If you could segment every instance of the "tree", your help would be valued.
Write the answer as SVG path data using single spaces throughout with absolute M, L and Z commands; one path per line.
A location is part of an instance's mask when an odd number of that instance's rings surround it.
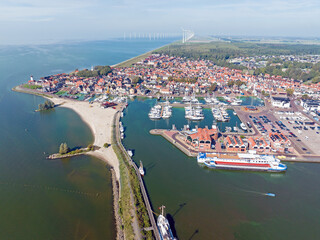
M 286 92 L 288 96 L 292 96 L 294 92 L 294 90 L 289 88 L 285 90 L 287 91 Z
M 82 70 L 77 72 L 77 76 L 82 77 L 88 78 L 89 77 L 93 77 L 102 76 L 106 75 L 112 71 L 111 67 L 109 66 L 98 66 L 94 67 L 93 71 L 86 69 Z
M 65 154 L 68 153 L 69 149 L 66 143 L 61 143 L 59 150 L 60 155 L 61 154 Z
M 309 95 L 307 94 L 305 94 L 301 96 L 301 99 L 307 100 L 305 99 L 310 99 Z
M 88 150 L 91 151 L 94 149 L 94 145 L 93 144 L 89 144 L 87 147 Z
M 231 81 L 228 81 L 227 85 L 229 86 L 227 87 L 232 87 L 235 83 L 233 80 L 229 80 Z
M 262 90 L 261 94 L 266 97 L 269 97 L 271 95 L 269 94 L 263 90 Z
M 238 87 L 243 86 L 241 85 L 246 85 L 245 82 L 241 81 L 242 80 L 238 80 L 233 83 Z
M 213 92 L 217 90 L 217 83 L 215 82 L 210 86 L 209 91 L 212 92 Z
M 132 83 L 132 84 L 136 85 L 137 83 L 141 83 L 142 80 L 140 76 L 135 76 L 134 78 L 133 76 Z
M 53 108 L 54 108 L 55 105 L 54 104 L 52 101 L 46 100 L 44 104 L 39 104 L 39 109 L 40 111 L 47 110 Z

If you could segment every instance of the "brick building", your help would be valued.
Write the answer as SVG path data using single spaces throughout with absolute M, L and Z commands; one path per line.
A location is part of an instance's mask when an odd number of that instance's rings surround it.
M 191 134 L 187 136 L 186 141 L 189 144 L 200 151 L 213 149 L 216 142 L 218 138 L 219 132 L 217 127 L 215 127 L 211 129 L 205 128 L 198 128 L 196 133 Z

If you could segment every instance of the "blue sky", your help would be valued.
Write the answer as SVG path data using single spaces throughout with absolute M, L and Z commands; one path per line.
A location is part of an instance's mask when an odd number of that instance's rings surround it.
M 320 0 L 305 0 L 301 1 L 293 0 L 227 0 L 223 1 L 211 0 L 88 0 L 0 0 L 0 44 L 30 43 L 51 42 L 69 40 L 84 40 L 105 39 L 124 35 L 124 32 L 141 33 L 180 33 L 181 27 L 191 29 L 199 35 L 237 35 L 260 36 L 277 36 L 320 37 Z

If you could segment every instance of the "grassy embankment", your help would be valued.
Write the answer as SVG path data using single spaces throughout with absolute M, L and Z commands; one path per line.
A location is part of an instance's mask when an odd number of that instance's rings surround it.
M 33 90 L 37 89 L 41 89 L 43 87 L 39 85 L 35 85 L 25 84 L 21 87 L 29 89 L 35 89 Z
M 112 66 L 114 67 L 131 67 L 133 64 L 145 59 L 146 58 L 152 54 L 152 51 L 145 53 L 141 55 L 135 57 L 125 61 L 117 64 L 115 65 Z
M 19 86 L 17 86 L 12 88 L 12 91 L 24 93 L 31 94 L 47 98 L 51 98 L 53 97 L 48 94 L 42 93 L 40 93 L 35 91 L 31 91 L 36 89 L 27 88 L 23 85 Z M 28 85 L 27 83 L 26 85 Z
M 135 207 L 136 213 L 138 220 L 140 229 L 143 229 L 151 226 L 148 214 L 145 206 L 140 188 L 139 182 L 134 169 L 129 163 L 126 158 L 125 154 L 117 144 L 116 135 L 116 116 L 113 123 L 112 138 L 112 146 L 118 158 L 120 167 L 120 186 L 121 190 L 120 195 L 120 215 L 122 219 L 123 225 L 122 227 L 125 234 L 126 239 L 134 239 L 134 231 L 132 225 L 133 217 L 131 213 L 133 207 Z M 153 239 L 152 231 L 143 231 L 143 235 L 145 236 L 145 239 Z M 134 202 L 134 206 L 132 204 L 131 197 L 131 193 L 133 194 Z

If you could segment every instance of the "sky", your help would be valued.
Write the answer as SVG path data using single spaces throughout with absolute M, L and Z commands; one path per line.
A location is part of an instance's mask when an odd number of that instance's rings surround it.
M 180 34 L 182 28 L 193 30 L 197 35 L 250 36 L 313 37 L 320 37 L 320 0 L 223 0 L 98 0 L 0 0 L 0 44 L 48 43 L 61 41 L 84 40 L 96 40 L 107 39 L 132 34 L 161 33 Z

